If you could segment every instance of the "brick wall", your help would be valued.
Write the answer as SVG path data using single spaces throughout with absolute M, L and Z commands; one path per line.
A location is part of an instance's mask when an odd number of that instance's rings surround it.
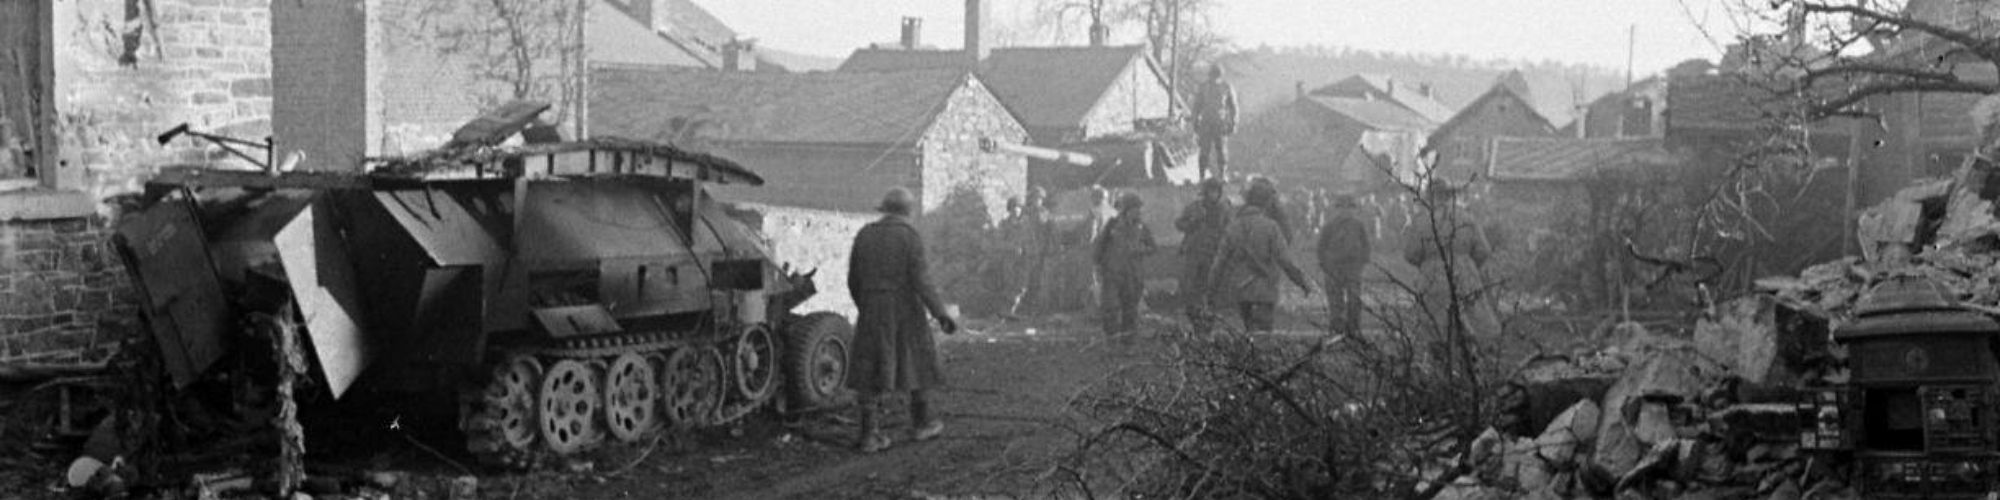
M 928 211 L 939 207 L 955 187 L 967 185 L 975 186 L 982 194 L 990 215 L 995 221 L 1005 216 L 1006 199 L 1026 193 L 1028 161 L 1025 157 L 983 151 L 979 142 L 984 139 L 1005 143 L 1023 144 L 1028 141 L 1027 132 L 986 88 L 974 77 L 950 95 L 944 110 L 940 112 L 935 124 L 923 137 L 923 175 L 921 182 L 923 208 Z
M 799 270 L 818 269 L 815 281 L 820 292 L 795 310 L 801 313 L 825 310 L 842 314 L 851 320 L 855 317 L 854 303 L 846 287 L 846 275 L 853 238 L 863 226 L 879 217 L 875 214 L 798 208 L 739 202 L 733 207 L 751 215 L 741 218 L 768 237 L 778 262 Z
M 58 125 L 58 157 L 66 167 L 58 186 L 93 200 L 135 191 L 159 166 L 180 163 L 235 163 L 210 146 L 184 138 L 163 146 L 154 137 L 182 122 L 197 129 L 256 140 L 269 135 L 272 100 L 268 0 L 153 0 L 153 22 L 126 20 L 126 0 L 65 0 L 53 2 L 54 93 Z M 0 361 L 64 361 L 101 359 L 136 323 L 134 297 L 121 264 L 108 247 L 107 237 L 116 217 L 107 206 L 96 211 L 0 222 Z M 136 44 L 127 44 L 125 33 L 105 29 L 136 30 Z M 28 194 L 0 192 L 0 202 Z

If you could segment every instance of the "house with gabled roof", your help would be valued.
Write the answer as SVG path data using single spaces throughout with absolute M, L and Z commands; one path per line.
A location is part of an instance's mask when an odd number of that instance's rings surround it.
M 1466 183 L 1482 173 L 1492 160 L 1492 144 L 1495 137 L 1552 137 L 1558 135 L 1557 127 L 1533 107 L 1530 96 L 1526 94 L 1526 81 L 1517 69 L 1502 75 L 1492 87 L 1430 133 L 1423 151 L 1434 155 L 1432 179 L 1457 184 Z
M 1451 109 L 1435 99 L 1431 84 L 1403 82 L 1387 75 L 1377 74 L 1356 74 L 1311 91 L 1306 95 L 1385 101 L 1404 108 L 1435 124 L 1449 120 L 1453 113 Z
M 1249 127 L 1276 127 L 1265 134 L 1246 134 L 1254 141 L 1272 136 L 1283 137 L 1281 144 L 1243 144 L 1242 147 L 1267 150 L 1266 163 L 1244 166 L 1289 183 L 1299 183 L 1349 193 L 1365 192 L 1386 185 L 1389 179 L 1410 179 L 1416 164 L 1417 152 L 1425 136 L 1437 123 L 1408 106 L 1391 99 L 1389 93 L 1370 82 L 1356 78 L 1350 78 L 1310 93 L 1302 92 L 1290 103 Z
M 952 191 L 966 187 L 979 192 L 994 218 L 1003 215 L 1006 199 L 1026 193 L 1027 160 L 1001 151 L 1006 144 L 1026 144 L 1029 135 L 977 76 L 956 69 L 883 73 L 822 72 L 791 74 L 600 67 L 592 72 L 590 127 L 593 133 L 694 145 L 734 159 L 765 176 L 767 184 L 754 190 L 722 191 L 717 195 L 731 200 L 839 211 L 871 212 L 884 190 L 898 185 L 913 190 L 924 210 L 936 209 Z
M 828 69 L 828 62 L 812 57 L 757 47 L 726 23 L 692 0 L 596 0 L 586 31 L 593 62 L 605 62 L 737 70 L 772 71 L 800 71 Z
M 1151 179 L 1172 182 L 1190 182 L 1195 177 L 1192 138 L 1175 118 L 1187 115 L 1183 104 L 1170 91 L 1164 74 L 1142 45 L 1110 46 L 995 47 L 980 64 L 976 73 L 1027 130 L 1037 146 L 1086 153 L 1098 161 L 1087 169 L 1057 161 L 1031 160 L 1032 184 L 1061 188 L 1090 183 L 1119 185 Z M 839 72 L 874 73 L 968 67 L 970 58 L 961 50 L 929 50 L 914 46 L 860 48 L 840 67 Z

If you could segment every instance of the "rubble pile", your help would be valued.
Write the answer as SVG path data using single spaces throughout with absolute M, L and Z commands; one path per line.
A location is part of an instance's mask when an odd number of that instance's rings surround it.
M 1633 323 L 1619 325 L 1620 344 L 1580 355 L 1536 358 L 1517 372 L 1515 385 L 1521 395 L 1511 430 L 1491 429 L 1475 441 L 1465 459 L 1473 473 L 1440 498 L 1471 499 L 1522 498 L 1540 500 L 1588 498 L 1647 499 L 1798 499 L 1809 490 L 1821 499 L 1856 498 L 1841 484 L 1817 470 L 1797 444 L 1801 424 L 1793 402 L 1759 389 L 1798 380 L 1797 367 L 1778 353 L 1786 335 L 1777 328 L 1774 301 L 1753 296 L 1727 305 L 1700 323 L 1693 336 L 1655 333 Z M 1551 404 L 1563 404 L 1563 409 L 1544 419 Z
M 1994 185 L 2000 177 L 1982 162 L 1972 162 L 1949 179 L 1934 179 L 1918 183 L 1858 215 L 1855 235 L 1864 255 L 1814 265 L 1794 277 L 1776 277 L 1757 280 L 1757 287 L 1785 304 L 1838 323 L 1851 318 L 1853 305 L 1867 286 L 1893 276 L 1922 276 L 1946 287 L 1967 307 L 2000 313 L 2000 248 L 2000 221 L 1995 215 L 1993 198 L 2000 194 Z
M 1859 498 L 1851 484 L 1800 448 L 1801 433 L 1812 428 L 1799 412 L 1804 388 L 1846 382 L 1842 350 L 1831 344 L 1831 329 L 1855 319 L 1856 307 L 1869 287 L 1895 277 L 1923 277 L 1942 286 L 1962 307 L 2000 315 L 2000 223 L 1993 199 L 2000 194 L 2000 175 L 1982 161 L 1970 162 L 1951 178 L 1920 182 L 1860 214 L 1855 234 L 1863 254 L 1812 266 L 1797 275 L 1757 280 L 1759 293 L 1712 307 L 1688 336 L 1656 334 L 1634 324 L 1620 325 L 1622 343 L 1595 352 L 1535 358 L 1517 372 L 1515 405 L 1507 425 L 1481 436 L 1464 459 L 1473 473 L 1443 498 L 1771 499 L 1775 500 Z

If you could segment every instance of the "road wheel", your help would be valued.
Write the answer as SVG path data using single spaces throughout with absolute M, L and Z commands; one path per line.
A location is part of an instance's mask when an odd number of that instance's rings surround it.
M 731 365 L 738 395 L 743 400 L 755 403 L 761 402 L 774 392 L 778 376 L 779 347 L 777 340 L 764 325 L 753 325 L 737 338 Z
M 810 314 L 788 324 L 784 330 L 786 351 L 783 365 L 788 396 L 792 404 L 800 408 L 813 408 L 834 406 L 847 396 L 845 381 L 849 368 L 849 356 L 853 332 L 847 320 L 836 313 L 822 311 Z
M 599 384 L 600 376 L 588 365 L 578 360 L 562 360 L 551 366 L 543 378 L 539 397 L 540 435 L 548 448 L 560 456 L 579 452 L 599 438 L 598 415 L 603 405 Z
M 705 346 L 689 346 L 674 350 L 667 358 L 661 373 L 664 396 L 664 415 L 668 423 L 681 428 L 693 427 L 705 423 L 719 407 L 724 390 L 724 371 L 720 355 L 714 348 Z
M 611 435 L 620 441 L 631 442 L 638 440 L 659 425 L 661 403 L 660 380 L 652 364 L 639 354 L 625 352 L 612 361 L 604 379 L 604 412 L 605 422 Z
M 461 398 L 461 430 L 465 433 L 467 450 L 482 463 L 489 466 L 524 470 L 533 466 L 534 446 L 538 438 L 538 411 L 536 393 L 542 382 L 542 366 L 534 357 L 523 354 L 511 356 L 494 367 L 488 383 Z

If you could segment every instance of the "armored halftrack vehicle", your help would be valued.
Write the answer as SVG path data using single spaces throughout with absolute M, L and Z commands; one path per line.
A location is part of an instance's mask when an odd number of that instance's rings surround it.
M 815 292 L 810 275 L 779 268 L 760 234 L 730 216 L 704 190 L 706 184 L 761 185 L 760 176 L 729 160 L 660 144 L 611 138 L 514 146 L 476 145 L 412 157 L 372 160 L 364 173 L 170 168 L 158 173 L 117 227 L 117 241 L 144 299 L 144 317 L 175 385 L 191 384 L 243 339 L 240 319 L 254 312 L 294 322 L 309 352 L 307 372 L 333 399 L 358 390 L 457 395 L 459 424 L 470 452 L 491 465 L 526 467 L 545 457 L 574 454 L 606 441 L 633 441 L 664 428 L 711 425 L 742 417 L 779 397 L 794 407 L 828 404 L 841 390 L 851 326 L 835 313 L 792 314 L 791 310 Z

